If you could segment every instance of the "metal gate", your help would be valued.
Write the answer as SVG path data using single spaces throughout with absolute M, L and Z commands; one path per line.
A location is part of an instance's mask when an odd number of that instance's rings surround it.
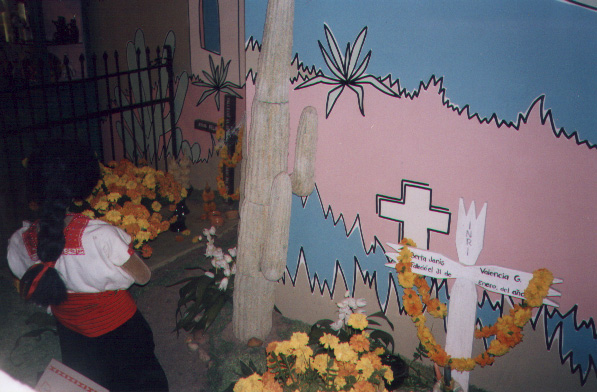
M 0 87 L 0 200 L 1 256 L 9 234 L 20 226 L 20 220 L 27 216 L 24 176 L 24 169 L 21 162 L 30 152 L 32 146 L 51 137 L 62 136 L 75 137 L 89 144 L 104 162 L 126 158 L 137 164 L 142 160 L 158 168 L 167 170 L 167 156 L 178 156 L 175 127 L 174 84 L 171 46 L 165 46 L 162 50 L 156 49 L 153 59 L 150 49 L 136 50 L 135 59 L 128 58 L 128 70 L 120 70 L 118 51 L 113 53 L 112 60 L 106 52 L 99 58 L 94 55 L 87 59 L 81 54 L 76 64 L 65 57 L 62 63 L 63 72 L 53 72 L 48 66 L 47 58 L 35 67 L 29 67 L 26 79 L 16 77 L 4 78 Z M 14 75 L 24 75 L 15 69 Z

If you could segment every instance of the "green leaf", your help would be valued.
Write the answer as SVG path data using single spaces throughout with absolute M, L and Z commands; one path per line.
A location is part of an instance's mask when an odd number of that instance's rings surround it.
M 368 316 L 368 318 L 375 317 L 381 318 L 387 322 L 392 330 L 394 330 L 394 326 L 387 317 L 383 311 L 379 311 L 375 313 Z
M 394 350 L 394 338 L 388 333 L 384 331 L 380 330 L 373 330 L 370 334 L 370 339 L 381 341 L 386 348 L 390 351 L 389 346 L 391 345 L 392 347 L 391 352 L 395 351 Z

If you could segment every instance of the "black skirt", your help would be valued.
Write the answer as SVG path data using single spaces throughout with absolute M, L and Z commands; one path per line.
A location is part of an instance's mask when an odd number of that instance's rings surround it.
M 62 363 L 106 388 L 111 392 L 128 391 L 141 391 L 145 392 L 154 391 L 168 391 L 168 384 L 166 376 L 154 352 L 155 345 L 151 328 L 138 310 L 133 317 L 115 330 L 101 336 L 92 338 L 82 335 L 67 328 L 58 322 L 57 326 L 62 356 Z

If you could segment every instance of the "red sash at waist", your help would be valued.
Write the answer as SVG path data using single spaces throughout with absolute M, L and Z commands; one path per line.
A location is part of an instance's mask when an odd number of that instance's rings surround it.
M 116 291 L 108 291 L 97 293 L 69 293 L 66 301 L 59 305 L 51 307 L 53 313 L 59 322 L 68 328 L 83 335 L 90 337 L 98 337 L 114 330 L 130 319 L 135 313 L 137 309 L 136 305 L 130 293 L 126 290 L 120 290 Z

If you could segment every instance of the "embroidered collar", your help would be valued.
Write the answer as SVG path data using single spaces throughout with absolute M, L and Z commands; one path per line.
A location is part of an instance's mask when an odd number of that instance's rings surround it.
M 62 253 L 64 255 L 84 255 L 85 253 L 82 244 L 82 235 L 90 220 L 89 218 L 81 214 L 67 214 L 73 217 L 64 230 L 65 240 L 65 247 Z M 23 238 L 25 246 L 29 255 L 33 261 L 39 261 L 39 258 L 37 254 L 37 247 L 38 221 L 35 221 L 23 234 Z

